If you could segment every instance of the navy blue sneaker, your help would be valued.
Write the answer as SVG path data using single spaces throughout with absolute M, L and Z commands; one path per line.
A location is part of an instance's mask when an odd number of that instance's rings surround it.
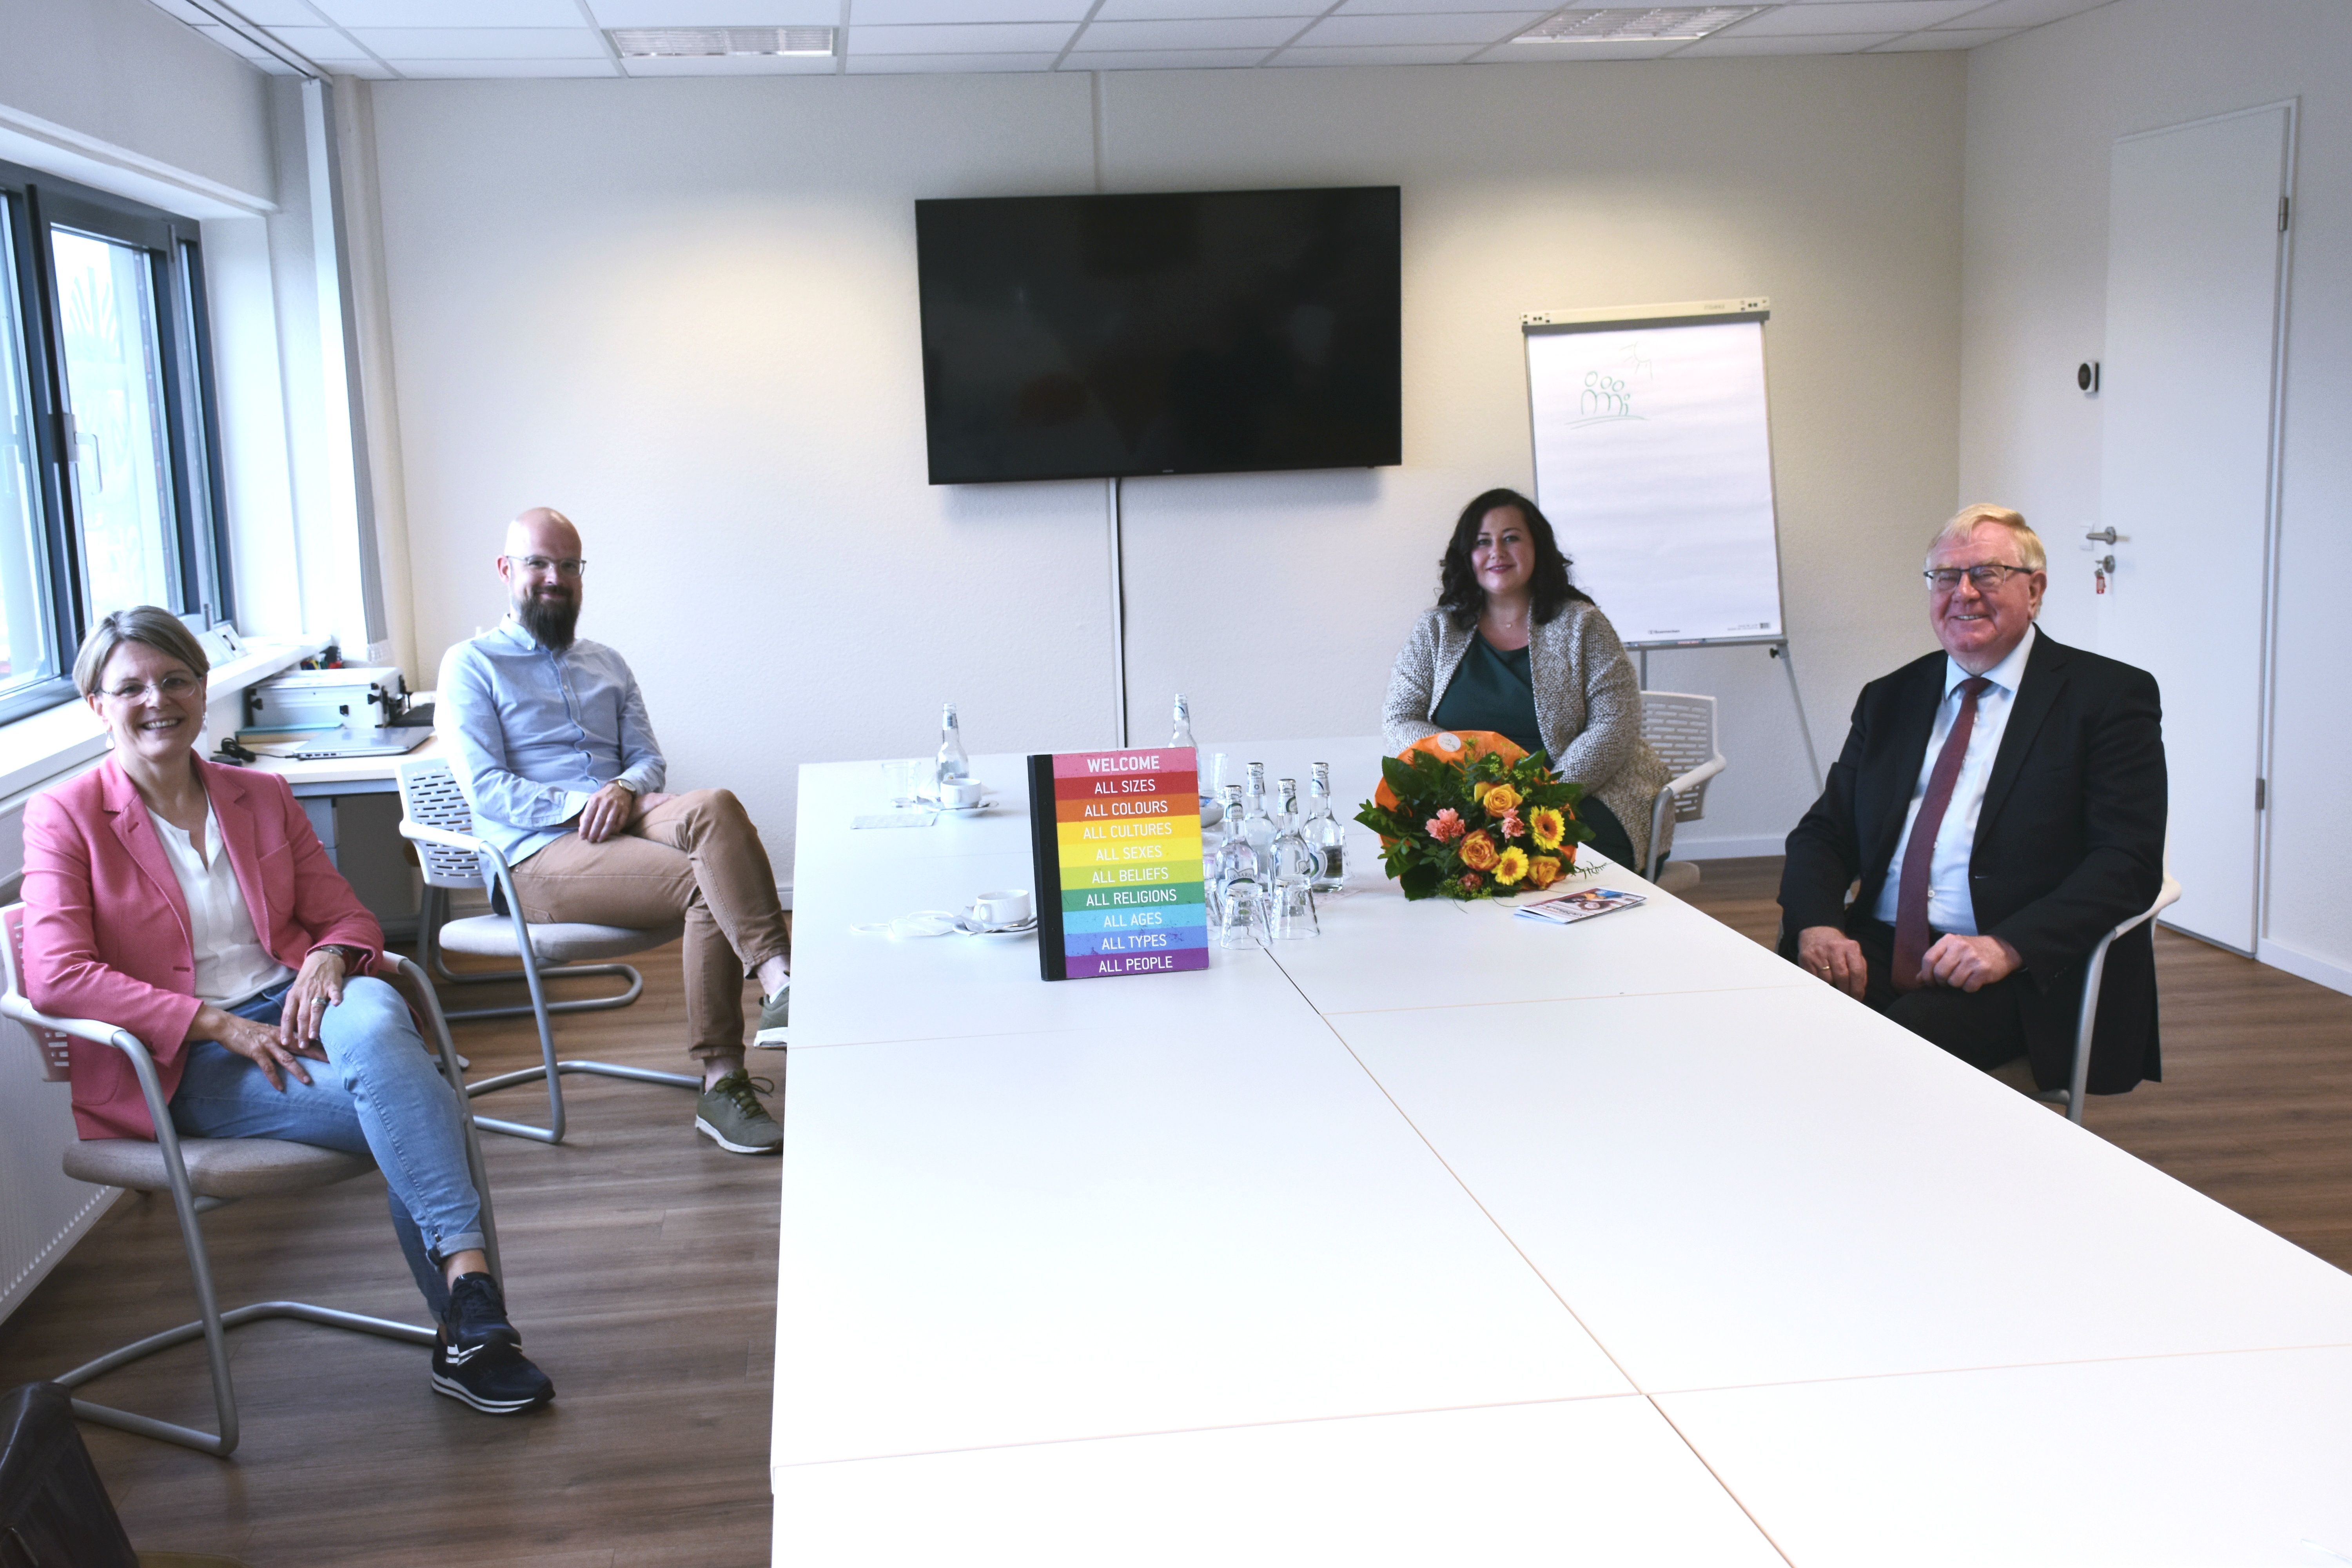
M 486 1273 L 465 1274 L 451 1285 L 450 1302 L 441 1320 L 433 1358 L 432 1383 L 435 1390 L 489 1415 L 522 1414 L 550 1402 L 554 1392 L 551 1381 L 520 1352 L 521 1337 L 508 1321 L 499 1285 Z

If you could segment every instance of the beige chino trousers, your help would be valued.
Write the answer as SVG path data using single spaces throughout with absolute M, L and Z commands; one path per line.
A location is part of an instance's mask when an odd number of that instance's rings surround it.
M 698 1059 L 740 1052 L 744 1046 L 743 981 L 761 962 L 788 953 L 788 940 L 772 868 L 755 828 L 735 795 L 725 790 L 697 790 L 670 797 L 598 845 L 586 843 L 576 832 L 552 841 L 512 870 L 526 921 L 646 927 L 684 921 L 683 959 L 690 1053 Z

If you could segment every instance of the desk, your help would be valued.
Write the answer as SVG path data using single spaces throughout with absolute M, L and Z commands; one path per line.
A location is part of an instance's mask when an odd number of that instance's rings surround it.
M 2300 1542 L 2352 1554 L 2352 1279 L 1841 997 L 1670 896 L 1568 929 L 1539 926 L 1493 905 L 1408 904 L 1381 878 L 1368 834 L 1351 828 L 1350 896 L 1324 904 L 1322 938 L 1216 956 L 1204 973 L 1045 984 L 1031 943 L 853 935 L 849 926 L 1032 881 L 1019 759 L 976 758 L 1002 807 L 918 829 L 851 832 L 850 816 L 881 808 L 874 763 L 813 765 L 801 773 L 795 1024 L 786 1112 L 772 1470 L 780 1564 L 1017 1560 L 1027 1563 L 1582 1561 L 1649 1563 L 2326 1563 Z M 1378 743 L 1363 739 L 1223 749 L 1290 777 L 1328 758 L 1342 803 L 1370 793 Z
M 402 762 L 450 756 L 443 738 L 437 732 L 415 750 L 399 755 L 301 761 L 268 757 L 247 765 L 250 771 L 285 777 L 331 858 L 391 936 L 404 936 L 414 930 L 418 902 L 411 862 L 395 826 L 403 812 L 398 801 L 397 768 Z M 359 818 L 355 824 L 340 820 L 348 813 Z

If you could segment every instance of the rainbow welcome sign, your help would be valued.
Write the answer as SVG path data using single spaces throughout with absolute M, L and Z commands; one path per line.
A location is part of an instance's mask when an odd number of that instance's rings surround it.
M 1031 755 L 1028 762 L 1041 973 L 1047 981 L 1181 972 L 1209 967 L 1196 753 L 1190 747 Z

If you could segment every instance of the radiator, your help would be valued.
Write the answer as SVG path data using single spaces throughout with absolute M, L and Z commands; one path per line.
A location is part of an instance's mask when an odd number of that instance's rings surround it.
M 69 1085 L 45 1080 L 37 1045 L 17 1024 L 0 1018 L 0 1323 L 5 1321 L 122 1193 L 122 1189 L 92 1185 L 66 1178 L 59 1164 L 64 1147 L 76 1137 L 71 1119 Z M 0 810 L 0 904 L 15 901 L 22 870 L 21 802 Z
M 0 1019 L 0 1322 L 7 1318 L 121 1193 L 121 1189 L 91 1185 L 67 1178 L 60 1168 L 61 1151 L 75 1136 L 70 1116 L 69 1086 L 42 1079 L 35 1043 L 14 1023 Z

